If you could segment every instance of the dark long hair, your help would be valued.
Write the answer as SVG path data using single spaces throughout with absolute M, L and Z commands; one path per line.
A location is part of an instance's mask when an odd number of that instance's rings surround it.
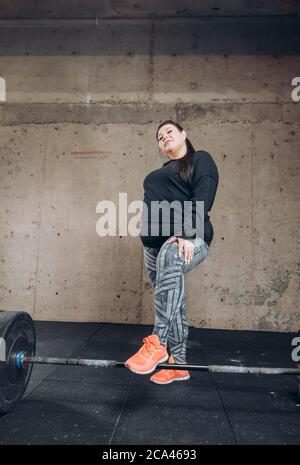
M 187 151 L 185 155 L 177 160 L 181 177 L 187 182 L 191 182 L 192 172 L 192 154 L 196 151 L 188 138 L 186 138 L 186 143 Z M 159 129 L 163 126 L 167 124 L 170 124 L 178 128 L 178 129 L 181 133 L 184 129 L 176 122 L 171 121 L 173 120 L 166 120 L 159 125 L 156 132 L 156 139 L 158 142 L 158 135 Z

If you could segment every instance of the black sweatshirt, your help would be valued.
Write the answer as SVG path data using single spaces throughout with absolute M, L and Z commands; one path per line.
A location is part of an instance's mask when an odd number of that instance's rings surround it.
M 155 201 L 160 202 L 164 201 L 171 202 L 178 200 L 182 205 L 182 213 L 184 210 L 183 201 L 192 201 L 192 225 L 195 226 L 196 212 L 195 201 L 204 201 L 204 239 L 209 247 L 213 239 L 214 231 L 208 213 L 211 209 L 215 198 L 219 180 L 218 170 L 212 156 L 207 152 L 202 150 L 192 153 L 192 174 L 191 181 L 187 182 L 183 180 L 180 174 L 178 164 L 176 160 L 170 160 L 164 163 L 162 167 L 148 174 L 144 180 L 144 207 L 142 215 L 142 219 L 140 235 L 143 245 L 147 247 L 160 248 L 169 237 L 174 235 L 189 239 L 195 238 L 197 234 L 189 235 L 183 228 L 182 233 L 177 234 L 177 230 L 174 226 L 174 216 L 171 211 L 169 222 L 170 230 L 169 234 L 165 234 L 162 228 L 162 218 L 160 215 L 158 224 L 159 230 L 158 235 L 151 235 L 151 230 L 150 226 L 151 218 L 151 202 Z

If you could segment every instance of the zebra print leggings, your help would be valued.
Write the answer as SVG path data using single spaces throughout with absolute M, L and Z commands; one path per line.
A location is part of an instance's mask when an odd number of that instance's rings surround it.
M 155 298 L 154 297 L 155 319 L 153 333 L 159 337 L 161 344 L 168 344 L 170 353 L 174 358 L 176 363 L 186 363 L 186 349 L 189 329 L 188 324 L 186 308 L 186 301 L 184 273 L 189 272 L 203 261 L 207 257 L 209 249 L 208 245 L 200 238 L 191 239 L 195 246 L 193 257 L 189 264 L 185 263 L 183 257 L 178 255 L 178 243 L 164 243 L 160 249 L 154 248 L 144 247 L 144 260 L 147 272 L 154 288 Z

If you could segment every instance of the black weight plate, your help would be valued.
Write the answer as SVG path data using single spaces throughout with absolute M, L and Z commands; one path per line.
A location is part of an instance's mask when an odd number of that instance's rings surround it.
M 25 312 L 6 312 L 0 311 L 0 337 L 4 337 L 6 344 L 6 362 L 0 362 L 0 414 L 6 413 L 14 409 L 18 401 L 21 400 L 30 379 L 32 369 L 32 365 L 27 364 L 22 368 L 18 368 L 16 364 L 16 357 L 17 353 L 23 351 L 28 352 L 33 356 L 35 353 L 36 341 L 34 325 L 30 315 Z

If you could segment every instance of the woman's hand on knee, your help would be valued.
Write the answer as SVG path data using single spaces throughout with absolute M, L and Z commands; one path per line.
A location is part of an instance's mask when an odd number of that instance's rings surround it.
M 179 258 L 183 253 L 184 262 L 188 263 L 192 260 L 194 253 L 195 246 L 194 245 L 191 241 L 175 236 L 171 236 L 166 242 L 166 243 L 170 243 L 177 242 L 178 244 L 178 252 Z

